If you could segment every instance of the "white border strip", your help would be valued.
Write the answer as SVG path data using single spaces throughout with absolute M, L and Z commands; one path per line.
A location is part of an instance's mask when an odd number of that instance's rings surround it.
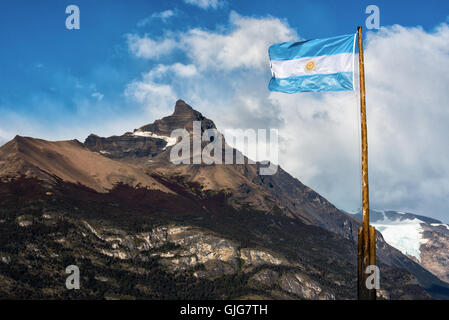
M 277 60 L 271 61 L 271 68 L 276 78 L 287 78 L 295 76 L 304 76 L 318 74 L 329 74 L 354 71 L 353 54 L 351 57 L 351 53 L 340 53 L 342 54 L 320 56 L 312 58 L 308 57 L 292 60 Z M 309 63 L 311 65 L 310 69 L 306 67 Z

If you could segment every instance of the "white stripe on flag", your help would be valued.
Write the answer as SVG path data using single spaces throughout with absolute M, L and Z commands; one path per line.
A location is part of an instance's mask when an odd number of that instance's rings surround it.
M 309 57 L 292 60 L 271 60 L 271 66 L 272 72 L 276 78 L 287 78 L 295 76 L 303 76 L 317 74 L 330 74 L 342 72 L 353 72 L 353 53 L 340 53 L 342 54 L 329 55 L 314 57 Z M 308 66 L 313 66 L 310 70 L 306 67 L 309 62 L 313 62 Z

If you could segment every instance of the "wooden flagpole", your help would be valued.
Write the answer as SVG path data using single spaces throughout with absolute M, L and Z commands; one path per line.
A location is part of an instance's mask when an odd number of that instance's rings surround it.
M 375 245 L 376 247 L 375 231 L 373 227 L 370 228 L 369 221 L 369 197 L 368 174 L 368 149 L 367 132 L 366 109 L 365 86 L 364 62 L 362 36 L 362 27 L 358 26 L 359 68 L 360 92 L 361 124 L 362 154 L 362 204 L 363 222 L 358 234 L 358 300 L 376 300 L 376 289 L 369 290 L 366 285 L 366 281 L 369 274 L 366 274 L 366 268 L 370 265 L 375 265 Z

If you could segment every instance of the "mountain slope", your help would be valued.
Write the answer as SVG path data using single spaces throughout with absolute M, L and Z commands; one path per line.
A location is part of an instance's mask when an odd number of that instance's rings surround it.
M 262 176 L 258 174 L 260 164 L 248 164 L 248 159 L 244 157 L 244 164 L 222 165 L 175 165 L 170 162 L 169 158 L 171 143 L 166 142 L 170 139 L 171 132 L 176 129 L 185 129 L 192 135 L 192 121 L 201 121 L 201 130 L 216 128 L 215 124 L 183 101 L 178 99 L 172 115 L 168 116 L 121 136 L 102 138 L 92 134 L 85 141 L 84 145 L 92 151 L 101 153 L 107 157 L 129 163 L 137 164 L 142 168 L 165 175 L 183 175 L 189 182 L 200 183 L 205 190 L 227 191 L 232 192 L 232 200 L 237 204 L 249 204 L 259 209 L 269 211 L 278 210 L 289 216 L 294 216 L 306 223 L 320 226 L 350 239 L 356 238 L 358 224 L 357 220 L 339 210 L 325 199 L 280 168 L 273 176 Z M 151 146 L 151 152 L 141 152 L 146 146 Z M 241 152 L 233 148 L 234 158 Z
M 103 192 L 112 188 L 116 183 L 123 182 L 134 186 L 139 185 L 158 190 L 169 191 L 152 178 L 144 174 L 138 169 L 128 164 L 117 162 L 91 152 L 76 140 L 52 142 L 38 139 L 16 136 L 15 138 L 0 148 L 0 177 L 13 177 L 22 174 L 29 177 L 37 177 L 51 182 L 56 177 L 68 182 L 79 183 L 98 191 Z
M 174 165 L 169 162 L 170 145 L 166 142 L 149 156 L 141 156 L 121 154 L 117 160 L 136 164 L 149 172 L 155 172 L 169 178 L 180 177 L 190 183 L 195 183 L 200 185 L 202 189 L 217 192 L 224 192 L 228 194 L 230 203 L 237 208 L 248 206 L 272 214 L 279 214 L 298 219 L 303 223 L 321 227 L 340 236 L 353 241 L 357 240 L 357 232 L 360 222 L 354 217 L 339 210 L 319 194 L 306 186 L 279 167 L 277 173 L 271 176 L 262 176 L 258 174 L 260 163 L 248 164 L 248 160 L 245 156 L 245 164 L 223 165 Z M 115 155 L 120 152 L 113 146 L 119 142 L 125 144 L 128 151 L 132 149 L 132 144 L 126 146 L 129 136 L 139 134 L 133 139 L 143 139 L 147 141 L 168 140 L 172 130 L 183 128 L 192 134 L 192 121 L 201 121 L 202 131 L 209 128 L 216 128 L 215 124 L 181 100 L 177 100 L 173 115 L 158 120 L 135 130 L 133 134 L 127 133 L 120 137 L 102 138 L 93 135 L 89 136 L 85 143 L 86 147 L 94 151 L 106 150 L 105 156 L 117 159 Z M 377 240 L 378 247 L 377 255 L 383 262 L 412 272 L 418 279 L 421 285 L 430 290 L 434 287 L 438 288 L 438 296 L 442 298 L 445 294 L 449 299 L 449 286 L 422 267 L 385 242 L 382 236 L 379 232 Z M 234 150 L 235 157 L 240 151 Z
M 51 185 L 41 183 L 39 179 L 21 177 L 7 182 L 0 182 L 0 298 L 94 298 L 205 299 L 228 299 L 250 297 L 277 299 L 354 299 L 356 291 L 355 243 L 318 227 L 304 224 L 298 220 L 281 215 L 268 214 L 248 208 L 236 209 L 229 205 L 225 194 L 203 192 L 193 185 L 157 177 L 165 185 L 177 193 L 169 193 L 121 184 L 106 193 L 99 193 L 81 185 L 57 180 Z M 381 297 L 395 299 L 426 299 L 430 297 L 417 283 L 411 273 L 380 263 L 383 271 Z M 65 290 L 64 267 L 74 264 L 81 269 L 81 290 L 71 291 Z

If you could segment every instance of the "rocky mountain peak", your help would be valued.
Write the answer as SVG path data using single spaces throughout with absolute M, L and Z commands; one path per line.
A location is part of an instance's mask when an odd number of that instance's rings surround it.
M 176 101 L 175 108 L 173 115 L 179 116 L 187 114 L 194 114 L 196 111 L 189 105 L 183 100 L 182 101 L 181 99 Z
M 193 130 L 193 121 L 200 121 L 202 131 L 212 128 L 216 128 L 212 120 L 207 119 L 198 111 L 194 109 L 183 100 L 177 100 L 174 107 L 174 111 L 171 115 L 158 120 L 134 130 L 133 132 L 128 132 L 120 136 L 102 137 L 92 134 L 88 136 L 83 145 L 90 150 L 96 152 L 113 159 L 143 159 L 146 163 L 148 157 L 154 157 L 166 150 L 167 147 L 173 145 L 173 140 L 170 134 L 177 129 L 186 129 L 190 134 Z
M 194 109 L 183 100 L 178 100 L 175 105 L 174 111 L 172 115 L 163 118 L 154 122 L 154 123 L 143 126 L 134 131 L 147 132 L 151 132 L 160 135 L 166 136 L 170 136 L 171 132 L 176 129 L 180 129 L 184 128 L 190 132 L 193 128 L 193 121 L 201 121 L 201 126 L 202 130 L 204 130 L 212 128 L 216 128 L 212 120 L 206 118 L 198 111 Z

